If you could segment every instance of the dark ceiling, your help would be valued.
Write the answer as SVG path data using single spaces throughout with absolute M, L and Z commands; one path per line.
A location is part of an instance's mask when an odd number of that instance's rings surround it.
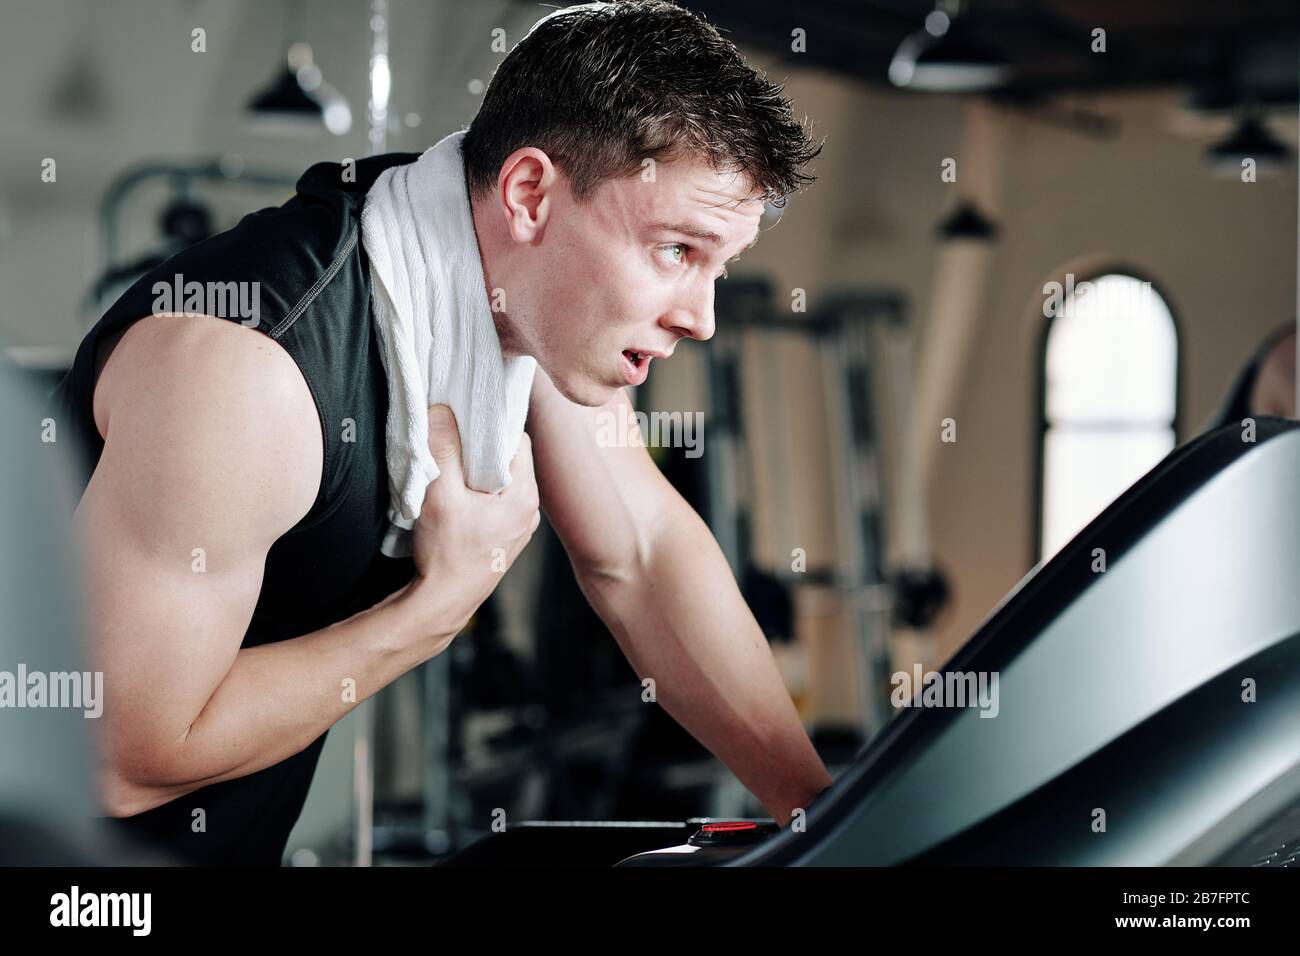
M 1032 100 L 1053 94 L 1176 86 L 1198 96 L 1207 108 L 1226 108 L 1242 102 L 1276 105 L 1296 102 L 1300 61 L 1300 5 L 1294 0 L 974 0 L 965 4 L 960 18 L 981 45 L 1001 55 L 1013 67 L 1010 83 L 996 95 L 1013 100 Z M 683 0 L 685 5 L 702 13 L 738 43 L 794 63 L 809 63 L 872 84 L 888 85 L 887 68 L 902 39 L 918 29 L 935 4 L 926 0 Z M 798 26 L 807 32 L 807 52 L 791 53 L 791 31 Z M 1107 53 L 1092 53 L 1092 30 L 1105 28 Z

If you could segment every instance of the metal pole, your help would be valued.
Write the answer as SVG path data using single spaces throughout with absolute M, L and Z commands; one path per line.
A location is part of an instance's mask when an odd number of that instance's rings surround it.
M 373 709 L 376 698 L 372 697 L 357 706 L 354 746 L 354 792 L 356 807 L 355 848 L 354 865 L 360 867 L 373 866 L 374 793 L 373 740 Z M 368 107 L 369 156 L 381 153 L 386 149 L 388 100 L 391 87 L 391 76 L 388 60 L 388 0 L 372 0 L 370 21 L 371 49 L 369 64 L 370 92 Z

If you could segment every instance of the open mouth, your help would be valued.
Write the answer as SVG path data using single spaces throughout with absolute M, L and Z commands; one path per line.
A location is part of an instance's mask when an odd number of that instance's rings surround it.
M 638 385 L 643 384 L 648 373 L 648 367 L 652 357 L 645 353 L 627 349 L 622 352 L 623 377 L 629 385 Z

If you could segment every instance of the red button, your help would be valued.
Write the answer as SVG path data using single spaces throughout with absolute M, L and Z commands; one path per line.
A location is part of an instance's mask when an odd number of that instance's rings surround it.
M 730 822 L 728 823 L 705 824 L 700 827 L 701 831 L 710 832 L 733 832 L 758 829 L 758 825 L 753 822 Z

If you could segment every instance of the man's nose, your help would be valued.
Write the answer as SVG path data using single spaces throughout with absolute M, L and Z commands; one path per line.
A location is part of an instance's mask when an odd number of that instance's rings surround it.
M 714 300 L 713 288 L 710 284 L 703 296 L 697 296 L 693 302 L 684 303 L 667 314 L 663 323 L 669 330 L 682 337 L 690 337 L 700 341 L 706 341 L 712 337 L 715 331 Z

